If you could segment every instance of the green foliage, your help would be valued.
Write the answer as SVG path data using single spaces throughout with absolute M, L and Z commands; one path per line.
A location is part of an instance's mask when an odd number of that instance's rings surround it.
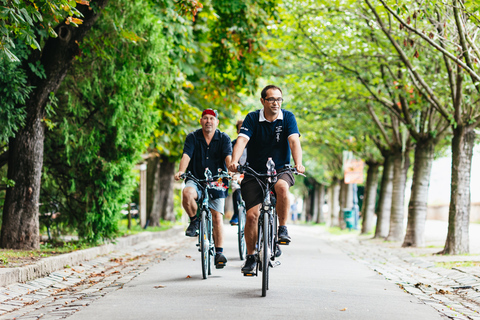
M 5 59 L 0 59 L 0 125 L 0 146 L 8 141 L 8 138 L 15 136 L 15 131 L 25 124 L 25 108 L 23 106 L 28 96 L 32 89 L 27 83 L 27 77 L 25 73 L 22 69 L 19 62 L 10 62 Z M 20 58 L 25 54 L 24 46 L 19 45 L 16 51 L 14 51 Z
M 80 17 L 81 15 L 75 7 L 77 3 L 86 4 L 88 5 L 89 1 L 79 0 L 74 1 L 70 0 L 52 0 L 18 1 L 0 0 L 0 60 L 7 58 L 8 62 L 19 62 L 19 55 L 14 51 L 16 40 L 29 46 L 33 49 L 40 50 L 41 46 L 39 43 L 38 35 L 56 37 L 57 35 L 53 28 L 57 25 L 59 21 L 63 21 L 66 16 L 70 17 L 69 21 L 74 25 L 82 23 L 81 19 L 73 17 Z
M 256 79 L 261 75 L 263 63 L 259 52 L 266 48 L 261 44 L 266 35 L 266 28 L 271 22 L 275 1 L 205 1 L 202 8 L 191 21 L 175 13 L 173 4 L 165 0 L 159 13 L 165 22 L 164 34 L 174 45 L 170 51 L 169 58 L 176 67 L 174 85 L 165 93 L 160 95 L 156 103 L 161 120 L 156 129 L 151 144 L 162 154 L 167 155 L 173 160 L 181 157 L 185 136 L 197 126 L 202 109 L 211 108 L 220 110 L 220 127 L 222 131 L 236 121 L 235 117 L 241 110 L 241 93 L 252 92 L 256 87 Z M 190 1 L 181 1 L 180 6 Z M 190 3 L 199 5 L 195 0 Z
M 140 155 L 146 148 L 146 142 L 159 118 L 153 102 L 170 85 L 172 70 L 167 59 L 169 45 L 162 32 L 163 24 L 153 13 L 153 4 L 140 0 L 110 2 L 95 28 L 81 46 L 82 53 L 57 94 L 59 101 L 58 106 L 51 118 L 58 125 L 47 133 L 45 168 L 41 200 L 54 199 L 60 203 L 61 218 L 76 228 L 80 237 L 91 242 L 98 242 L 105 238 L 112 238 L 118 230 L 117 223 L 122 204 L 127 203 L 135 184 L 132 168 L 140 159 Z
M 163 231 L 167 230 L 171 228 L 175 225 L 175 222 L 162 220 L 160 222 L 160 226 L 158 227 L 152 227 L 142 228 L 138 221 L 134 219 L 132 219 L 132 226 L 130 230 L 128 228 L 128 219 L 126 218 L 122 218 L 124 219 L 119 220 L 118 224 L 119 236 L 123 236 L 141 233 L 142 232 L 156 232 Z
M 11 268 L 16 267 L 20 267 L 25 265 L 30 264 L 37 259 L 71 252 L 86 249 L 92 247 L 88 245 L 88 244 L 76 241 L 65 242 L 61 241 L 51 241 L 47 242 L 40 243 L 40 250 L 28 250 L 24 251 L 18 250 L 7 250 L 3 249 L 0 253 L 0 266 L 7 266 Z
M 274 24 L 271 28 L 271 38 L 268 43 L 269 51 L 261 57 L 269 63 L 265 74 L 273 74 L 267 79 L 283 88 L 285 101 L 282 107 L 295 113 L 302 136 L 302 145 L 304 153 L 304 164 L 307 169 L 307 174 L 321 183 L 328 184 L 335 177 L 343 177 L 342 163 L 344 150 L 353 151 L 357 157 L 365 159 L 377 159 L 381 157 L 379 152 L 370 136 L 378 134 L 369 116 L 367 106 L 369 93 L 359 82 L 355 73 L 341 67 L 346 64 L 350 66 L 348 58 L 354 58 L 358 53 L 359 59 L 369 60 L 368 52 L 360 49 L 356 54 L 355 43 L 362 45 L 358 38 L 362 34 L 356 34 L 341 23 L 347 19 L 345 13 L 350 5 L 346 2 L 338 3 L 330 3 L 323 1 L 306 1 L 300 6 L 295 1 L 284 1 L 278 9 L 281 23 Z M 354 24 L 349 18 L 348 24 Z
M 228 1 L 212 0 L 212 8 L 215 12 L 216 19 L 212 19 L 209 25 L 211 31 L 210 35 L 211 47 L 209 68 L 208 74 L 217 83 L 225 83 L 233 88 L 240 89 L 246 88 L 250 93 L 254 93 L 256 86 L 254 80 L 261 75 L 263 62 L 260 58 L 260 51 L 266 49 L 263 42 L 266 28 L 274 14 L 275 1 Z
M 16 186 L 15 185 L 15 181 L 8 179 L 6 178 L 8 177 L 2 177 L 2 179 L 0 181 L 5 184 L 7 188 L 10 187 Z

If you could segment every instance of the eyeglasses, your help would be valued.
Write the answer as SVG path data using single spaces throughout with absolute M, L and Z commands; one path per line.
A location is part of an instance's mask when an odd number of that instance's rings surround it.
M 272 97 L 270 98 L 269 98 L 264 99 L 270 103 L 275 103 L 273 102 L 281 103 L 283 102 L 283 98 L 277 98 L 277 99 Z

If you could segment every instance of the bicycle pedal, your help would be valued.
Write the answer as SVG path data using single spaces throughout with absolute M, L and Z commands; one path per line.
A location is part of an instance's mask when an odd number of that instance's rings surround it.
M 273 268 L 277 267 L 281 265 L 281 262 L 279 261 L 271 261 L 270 264 L 271 267 Z
M 256 276 L 256 273 L 250 272 L 248 273 L 243 273 L 243 275 L 247 277 L 251 277 Z
M 225 263 L 221 262 L 220 262 L 215 265 L 216 267 L 216 269 L 223 269 L 226 265 Z
M 288 240 L 279 240 L 277 243 L 280 245 L 289 245 L 290 241 Z

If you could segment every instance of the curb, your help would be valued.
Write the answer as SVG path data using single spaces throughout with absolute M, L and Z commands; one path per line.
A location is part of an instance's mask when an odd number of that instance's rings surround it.
M 107 254 L 113 251 L 121 249 L 141 243 L 161 238 L 167 238 L 175 236 L 183 230 L 183 226 L 175 226 L 165 231 L 155 232 L 145 232 L 138 234 L 115 239 L 114 242 L 95 247 L 50 257 L 44 258 L 31 265 L 15 268 L 0 268 L 0 287 L 6 286 L 13 283 L 24 282 L 45 276 L 55 271 L 62 269 L 67 265 L 75 265 L 83 261 L 89 260 L 101 255 Z

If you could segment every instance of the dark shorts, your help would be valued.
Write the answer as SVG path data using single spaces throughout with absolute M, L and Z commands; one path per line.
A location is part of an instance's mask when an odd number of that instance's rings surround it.
M 258 181 L 254 178 L 246 175 L 241 184 L 241 194 L 244 201 L 247 212 L 251 208 L 263 202 L 263 193 L 262 188 Z M 295 181 L 292 173 L 288 172 L 279 176 L 279 178 L 287 182 L 290 187 L 294 185 Z

